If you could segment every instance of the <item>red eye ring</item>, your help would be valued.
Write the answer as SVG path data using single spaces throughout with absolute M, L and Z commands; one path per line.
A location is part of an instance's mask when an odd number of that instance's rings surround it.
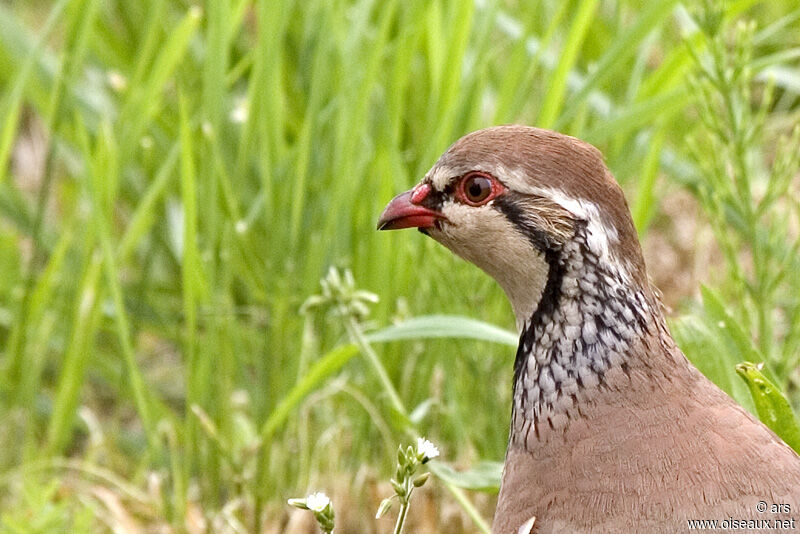
M 505 187 L 497 180 L 492 176 L 484 172 L 477 171 L 473 171 L 464 175 L 458 183 L 455 191 L 457 199 L 461 202 L 471 206 L 480 206 L 489 202 L 505 191 Z

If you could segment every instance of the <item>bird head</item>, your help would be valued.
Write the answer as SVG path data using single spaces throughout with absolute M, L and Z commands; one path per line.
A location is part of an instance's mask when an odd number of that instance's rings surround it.
M 642 255 L 624 196 L 596 148 L 575 138 L 542 129 L 517 125 L 486 128 L 462 137 L 443 154 L 420 183 L 410 190 L 397 196 L 387 205 L 377 225 L 380 230 L 415 227 L 495 278 L 511 301 L 520 328 L 532 315 L 548 292 L 558 292 L 563 288 L 557 287 L 565 272 L 587 257 L 612 268 L 607 270 L 625 286 L 647 287 Z M 565 254 L 565 250 L 580 246 L 586 254 Z

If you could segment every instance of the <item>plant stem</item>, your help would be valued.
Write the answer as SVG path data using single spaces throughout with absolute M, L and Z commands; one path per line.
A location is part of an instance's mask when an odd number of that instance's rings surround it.
M 473 522 L 480 530 L 483 534 L 490 534 L 490 526 L 467 497 L 461 488 L 455 486 L 449 483 L 446 483 L 446 487 L 470 518 Z
M 345 324 L 348 333 L 352 339 L 367 358 L 374 368 L 383 387 L 389 397 L 393 407 L 396 411 L 404 416 L 408 413 L 399 396 L 384 366 L 364 336 L 362 331 L 360 325 L 352 315 L 348 315 Z
M 408 412 L 390 379 L 388 373 L 377 355 L 365 337 L 358 321 L 352 315 L 347 314 L 344 323 L 350 337 L 374 367 L 383 386 L 389 396 L 393 406 L 397 412 L 406 416 Z M 445 481 L 445 486 L 483 534 L 490 534 L 490 527 L 466 496 L 461 489 Z M 406 417 L 407 425 L 406 429 L 413 437 L 417 437 L 418 431 L 416 426 Z M 401 519 L 407 514 L 408 502 L 401 504 L 400 514 L 398 518 L 398 523 L 402 529 Z M 399 532 L 396 525 L 395 532 Z M 344 311 L 343 307 L 339 308 Z
M 394 534 L 401 534 L 402 530 L 407 514 L 409 505 L 407 500 L 406 502 L 402 502 L 400 508 L 396 524 L 395 523 Z

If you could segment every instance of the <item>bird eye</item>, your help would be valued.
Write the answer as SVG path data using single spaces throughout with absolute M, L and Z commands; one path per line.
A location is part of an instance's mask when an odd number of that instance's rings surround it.
M 475 173 L 467 176 L 462 183 L 462 187 L 463 195 L 467 202 L 474 205 L 479 205 L 488 199 L 493 192 L 492 180 L 488 175 Z

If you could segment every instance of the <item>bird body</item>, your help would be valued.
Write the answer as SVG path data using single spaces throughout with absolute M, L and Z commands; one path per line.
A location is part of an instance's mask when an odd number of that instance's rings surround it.
M 530 517 L 537 517 L 538 532 L 678 532 L 687 530 L 689 519 L 738 519 L 790 518 L 792 514 L 764 514 L 757 511 L 758 502 L 788 504 L 796 512 L 800 487 L 800 470 L 796 454 L 691 366 L 676 348 L 657 335 L 632 348 L 642 354 L 664 353 L 665 359 L 655 366 L 633 357 L 625 368 L 615 367 L 604 374 L 603 384 L 577 395 L 574 409 L 559 423 L 538 425 L 538 436 L 528 430 L 530 423 L 522 417 L 511 435 L 493 532 L 514 534 Z
M 569 136 L 525 126 L 504 126 L 481 130 L 463 137 L 446 151 L 416 188 L 393 199 L 380 218 L 379 229 L 416 227 L 495 278 L 506 293 L 515 312 L 520 339 L 514 365 L 513 402 L 507 453 L 493 529 L 494 533 L 561 532 L 677 532 L 689 529 L 689 520 L 718 520 L 717 530 L 737 529 L 740 521 L 761 521 L 760 527 L 788 528 L 800 515 L 800 459 L 796 453 L 695 369 L 678 349 L 668 332 L 657 293 L 649 284 L 640 247 L 624 196 L 596 148 Z

